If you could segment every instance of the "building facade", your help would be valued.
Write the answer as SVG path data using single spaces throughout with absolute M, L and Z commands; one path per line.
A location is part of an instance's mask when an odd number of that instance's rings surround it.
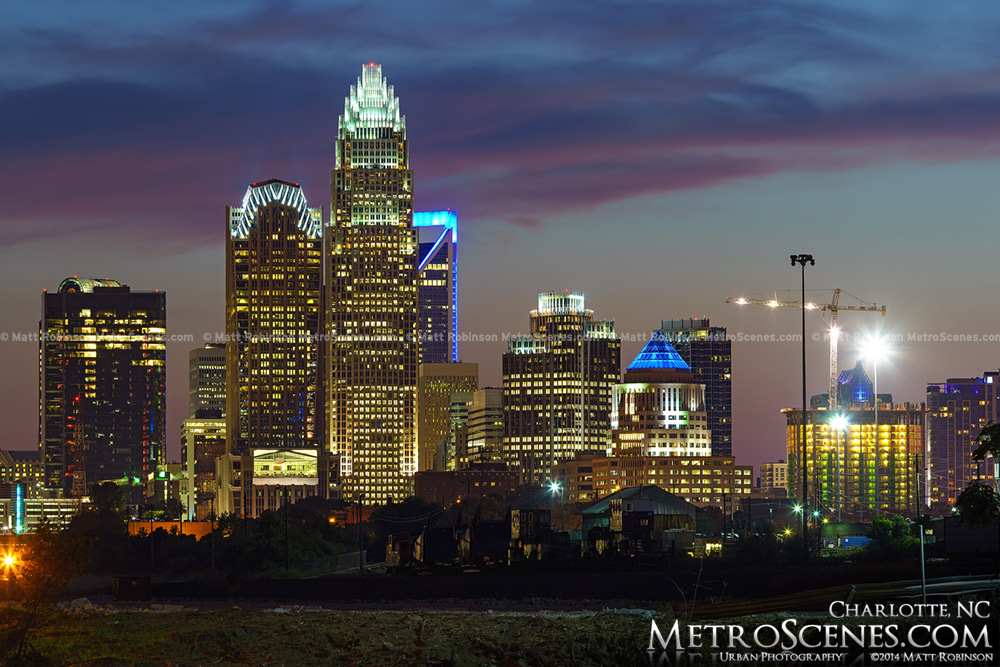
M 459 464 L 459 468 L 467 468 L 479 464 L 499 464 L 504 462 L 502 449 L 504 430 L 503 393 L 501 388 L 488 387 L 476 391 L 468 408 L 467 435 L 464 448 Z
M 250 185 L 240 207 L 227 206 L 227 262 L 226 423 L 227 451 L 253 460 L 276 451 L 309 452 L 313 461 L 319 454 L 323 423 L 322 414 L 321 350 L 322 210 L 309 208 L 301 188 L 295 183 L 274 179 Z M 267 495 L 269 490 L 257 486 L 281 485 L 273 476 L 243 474 L 242 512 L 256 517 L 259 504 L 251 502 L 257 496 Z M 326 489 L 319 486 L 315 472 L 307 495 L 326 495 Z M 251 466 L 244 471 L 258 472 Z
M 240 207 L 227 206 L 227 367 L 227 406 L 225 411 L 230 451 L 243 453 L 255 448 L 298 448 L 318 446 L 318 412 L 320 307 L 322 270 L 322 238 L 321 209 L 310 209 L 299 185 L 274 179 L 249 186 Z
M 452 395 L 456 393 L 472 393 L 478 389 L 478 363 L 424 363 L 419 365 L 418 376 L 418 422 L 419 470 L 444 469 L 435 467 L 435 461 L 446 459 L 446 454 L 438 452 L 447 448 L 451 433 L 451 415 Z
M 418 230 L 419 248 L 419 284 L 418 288 L 419 302 L 418 322 L 420 339 L 419 363 L 455 363 L 459 361 L 458 344 L 459 340 L 458 323 L 458 255 L 457 214 L 451 210 L 413 213 L 413 225 Z M 426 232 L 429 238 L 424 242 L 422 234 Z
M 695 382 L 705 386 L 705 406 L 707 417 L 707 425 L 712 435 L 712 454 L 716 456 L 732 456 L 732 346 L 725 327 L 712 327 L 708 318 L 699 319 L 662 320 L 660 330 L 691 369 Z
M 188 520 L 208 520 L 211 509 L 218 501 L 219 488 L 216 475 L 217 459 L 227 454 L 226 435 L 226 421 L 218 410 L 198 410 L 195 415 L 182 421 L 181 438 L 181 458 L 183 472 L 187 479 L 186 492 L 181 499 Z
M 926 411 L 924 404 L 880 404 L 877 421 L 879 433 L 876 437 L 874 408 L 851 407 L 832 412 L 822 409 L 807 410 L 805 453 L 807 492 L 810 508 L 821 511 L 826 517 L 834 516 L 862 521 L 879 513 L 913 515 L 920 511 Z M 789 490 L 794 498 L 802 498 L 801 447 L 801 409 L 783 409 L 787 422 L 787 439 Z M 845 426 L 839 428 L 834 418 L 843 418 Z
M 110 480 L 142 480 L 165 459 L 165 368 L 166 294 L 159 291 L 139 292 L 114 280 L 71 277 L 62 282 L 57 292 L 43 294 L 43 314 L 40 326 L 40 438 L 43 450 L 46 487 L 69 497 L 84 497 L 94 483 Z
M 226 343 L 208 343 L 203 347 L 194 349 L 189 352 L 189 402 L 188 417 L 194 417 L 198 410 L 216 410 L 225 415 L 226 405 Z
M 708 425 L 704 384 L 697 381 L 692 369 L 672 345 L 667 334 L 657 330 L 625 372 L 623 382 L 615 386 L 612 407 L 612 456 L 593 460 L 593 484 L 597 495 L 603 496 L 628 487 L 655 485 L 696 505 L 734 507 L 734 500 L 749 494 L 752 489 L 752 466 L 736 466 L 733 456 L 713 456 L 713 440 Z
M 22 483 L 24 497 L 30 499 L 41 497 L 45 484 L 45 470 L 43 458 L 41 453 L 38 449 L 29 451 L 7 450 L 0 450 L 0 499 L 11 499 L 14 491 L 14 484 Z
M 984 427 L 998 419 L 998 372 L 986 372 L 982 377 L 949 379 L 946 383 L 927 384 L 927 463 L 927 495 L 929 504 L 953 506 L 959 495 L 973 479 L 993 481 L 994 467 L 989 461 L 977 462 L 972 459 L 973 444 Z
M 788 463 L 783 460 L 777 462 L 766 462 L 760 464 L 760 472 L 758 488 L 764 490 L 782 489 L 788 491 Z
M 512 338 L 503 357 L 504 461 L 529 484 L 544 481 L 558 462 L 574 458 L 579 451 L 607 451 L 611 426 L 611 393 L 620 376 L 620 339 L 615 332 L 614 321 L 596 321 L 593 311 L 585 309 L 584 294 L 565 292 L 539 293 L 537 309 L 531 312 L 530 336 Z
M 329 443 L 332 453 L 338 458 L 345 497 L 354 498 L 361 493 L 368 503 L 378 504 L 401 499 L 412 493 L 412 477 L 419 465 L 417 440 L 418 310 L 418 237 L 413 225 L 413 174 L 409 167 L 405 120 L 393 91 L 381 74 L 381 64 L 365 64 L 356 86 L 352 86 L 339 122 L 335 169 L 331 175 L 331 226 L 326 237 L 327 276 L 326 311 Z

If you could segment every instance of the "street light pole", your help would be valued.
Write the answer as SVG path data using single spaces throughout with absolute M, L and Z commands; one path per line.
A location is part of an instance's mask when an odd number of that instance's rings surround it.
M 878 517 L 880 513 L 880 461 L 880 437 L 878 423 L 879 417 L 877 373 L 878 358 L 876 354 L 873 359 L 874 422 L 875 448 L 875 499 L 876 503 L 875 516 Z
M 809 554 L 808 529 L 808 513 L 806 447 L 807 399 L 806 372 L 806 326 L 805 269 L 806 263 L 812 266 L 816 265 L 812 255 L 806 254 L 792 255 L 790 257 L 793 268 L 797 263 L 801 268 L 801 307 L 802 341 L 802 409 L 800 424 L 800 447 L 802 494 L 802 541 L 804 549 L 804 555 L 807 559 Z

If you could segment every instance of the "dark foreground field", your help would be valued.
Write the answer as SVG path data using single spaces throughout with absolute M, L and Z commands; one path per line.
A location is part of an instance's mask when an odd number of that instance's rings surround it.
M 513 667 L 535 665 L 648 665 L 649 616 L 631 613 L 555 612 L 472 612 L 322 611 L 315 609 L 248 610 L 236 608 L 206 610 L 110 611 L 100 605 L 85 611 L 58 611 L 45 617 L 40 627 L 32 632 L 30 652 L 16 662 L 20 665 L 209 665 L 218 664 L 271 665 L 497 665 Z

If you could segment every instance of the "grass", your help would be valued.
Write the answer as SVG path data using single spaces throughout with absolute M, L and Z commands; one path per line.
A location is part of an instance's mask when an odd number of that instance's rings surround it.
M 503 667 L 555 665 L 632 665 L 649 664 L 644 649 L 649 637 L 649 620 L 641 616 L 609 613 L 580 614 L 549 612 L 510 614 L 439 612 L 429 613 L 324 611 L 279 613 L 234 608 L 221 610 L 158 612 L 53 612 L 29 636 L 33 655 L 23 664 L 74 665 L 201 665 L 218 664 L 287 665 L 497 665 Z

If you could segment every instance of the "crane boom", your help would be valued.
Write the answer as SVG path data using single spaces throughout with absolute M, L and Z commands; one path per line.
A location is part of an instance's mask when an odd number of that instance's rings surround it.
M 886 305 L 879 306 L 875 304 L 856 306 L 839 306 L 839 300 L 842 290 L 838 287 L 834 292 L 832 302 L 828 304 L 805 302 L 804 306 L 806 310 L 817 310 L 831 312 L 830 353 L 829 403 L 831 409 L 836 408 L 837 400 L 838 337 L 839 339 L 838 316 L 839 311 L 872 312 L 880 312 L 884 318 L 886 314 Z M 803 308 L 803 302 L 778 300 L 776 295 L 774 299 L 765 299 L 738 297 L 728 297 L 725 302 L 740 305 L 756 305 L 774 308 L 781 307 L 786 307 L 799 309 Z

